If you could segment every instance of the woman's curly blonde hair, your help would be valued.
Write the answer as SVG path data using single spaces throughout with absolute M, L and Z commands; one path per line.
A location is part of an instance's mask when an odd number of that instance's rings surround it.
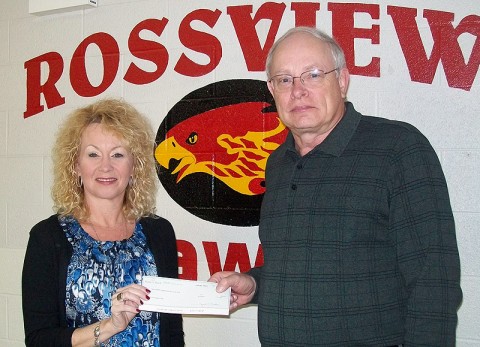
M 155 197 L 157 189 L 157 181 L 154 157 L 154 135 L 150 122 L 131 105 L 121 99 L 103 99 L 92 104 L 78 109 L 72 112 L 59 128 L 52 153 L 54 170 L 53 177 L 52 196 L 54 203 L 54 210 L 62 216 L 71 215 L 81 221 L 88 219 L 89 214 L 88 207 L 85 203 L 83 187 L 76 170 L 76 166 L 83 132 L 92 123 L 101 124 L 105 129 L 124 141 L 128 150 L 133 154 L 134 164 L 132 178 L 126 190 L 123 208 L 125 218 L 137 220 L 141 217 L 154 215 L 155 209 Z

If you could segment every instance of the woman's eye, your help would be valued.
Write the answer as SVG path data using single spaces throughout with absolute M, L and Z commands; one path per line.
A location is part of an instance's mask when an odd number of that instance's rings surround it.
M 97 157 L 98 157 L 98 154 L 96 153 L 89 153 L 88 156 L 92 158 Z
M 114 156 L 112 157 L 117 158 L 121 158 L 125 156 L 121 153 L 116 153 L 112 155 Z

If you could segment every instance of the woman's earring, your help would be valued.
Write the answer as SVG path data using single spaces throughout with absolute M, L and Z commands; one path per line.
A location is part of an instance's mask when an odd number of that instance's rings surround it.
M 78 176 L 77 185 L 77 187 L 82 188 L 83 184 L 83 181 L 81 176 Z

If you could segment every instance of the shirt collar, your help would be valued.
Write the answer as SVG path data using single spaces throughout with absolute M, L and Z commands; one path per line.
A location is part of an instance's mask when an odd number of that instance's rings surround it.
M 323 152 L 337 157 L 341 155 L 347 146 L 356 130 L 360 121 L 361 115 L 354 108 L 353 104 L 349 102 L 345 102 L 345 114 L 339 122 L 323 142 L 314 148 L 310 153 L 319 152 Z M 290 132 L 286 138 L 285 145 L 288 151 L 296 151 L 293 136 Z

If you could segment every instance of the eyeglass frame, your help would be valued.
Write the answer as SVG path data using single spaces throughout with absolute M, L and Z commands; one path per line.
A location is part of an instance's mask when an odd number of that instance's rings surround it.
M 273 76 L 269 78 L 267 82 L 270 83 L 275 89 L 275 85 L 272 80 L 276 77 L 283 76 L 287 76 L 292 78 L 292 80 L 287 89 L 283 90 L 286 91 L 290 90 L 293 87 L 295 79 L 299 79 L 303 86 L 305 86 L 305 82 L 303 77 L 302 76 L 307 73 L 317 72 L 323 74 L 323 76 L 318 80 L 323 81 L 326 77 L 327 75 L 335 71 L 339 70 L 339 66 L 335 68 L 326 72 L 320 69 L 315 68 L 313 69 L 307 70 L 303 72 L 298 76 L 293 76 L 289 74 L 278 74 Z

